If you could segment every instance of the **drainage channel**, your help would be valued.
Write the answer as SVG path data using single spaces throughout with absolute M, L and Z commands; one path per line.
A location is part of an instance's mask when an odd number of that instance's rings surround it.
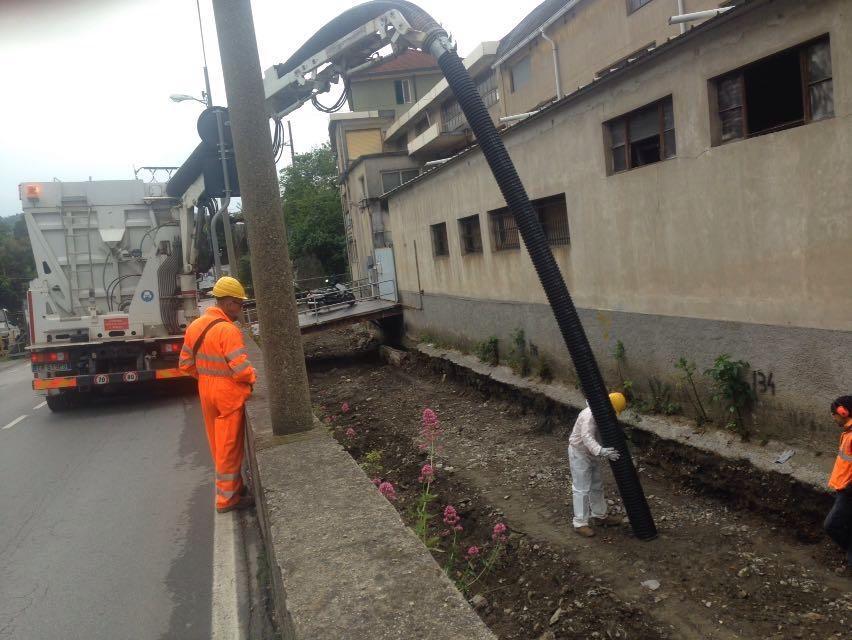
M 570 480 L 565 449 L 575 409 L 551 406 L 429 359 L 412 355 L 402 367 L 388 366 L 353 348 L 353 338 L 342 333 L 324 338 L 323 351 L 334 356 L 318 358 L 306 342 L 314 403 L 337 437 L 370 476 L 393 485 L 397 510 L 408 524 L 415 525 L 424 453 L 417 446 L 423 408 L 435 410 L 442 427 L 429 512 L 427 540 L 438 563 L 459 583 L 483 620 L 502 638 L 810 638 L 843 637 L 852 618 L 852 601 L 848 580 L 832 573 L 837 553 L 821 539 L 817 540 L 815 517 L 823 507 L 818 496 L 801 494 L 797 520 L 784 520 L 777 510 L 759 508 L 762 494 L 767 502 L 777 499 L 779 488 L 767 486 L 765 478 L 744 468 L 738 471 L 719 461 L 694 457 L 633 434 L 637 465 L 659 528 L 660 539 L 647 544 L 634 539 L 628 526 L 598 530 L 594 539 L 576 537 L 570 527 Z M 493 528 L 498 522 L 507 525 L 510 538 L 484 573 L 482 560 L 494 551 Z M 454 546 L 443 520 L 446 505 L 456 508 L 462 529 Z M 613 513 L 625 515 L 610 478 L 606 489 Z M 478 550 L 469 563 L 465 558 L 474 545 Z M 481 573 L 472 583 L 469 567 Z

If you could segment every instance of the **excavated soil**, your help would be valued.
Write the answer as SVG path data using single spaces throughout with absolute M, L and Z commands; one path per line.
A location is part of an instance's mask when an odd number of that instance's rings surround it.
M 474 583 L 466 594 L 483 620 L 501 639 L 622 638 L 847 638 L 852 619 L 852 581 L 833 573 L 842 556 L 818 534 L 827 500 L 826 496 L 736 463 L 716 459 L 637 433 L 632 434 L 632 452 L 660 534 L 653 542 L 640 542 L 632 536 L 628 525 L 600 530 L 594 539 L 579 538 L 570 527 L 570 478 L 565 447 L 575 411 L 520 397 L 430 359 L 411 356 L 401 368 L 380 363 L 369 331 L 337 331 L 308 338 L 306 345 L 314 403 L 341 443 L 362 464 L 369 452 L 381 452 L 380 467 L 369 474 L 396 485 L 396 505 L 405 521 L 413 524 L 412 507 L 421 489 L 417 476 L 425 455 L 417 447 L 421 413 L 426 406 L 436 411 L 444 430 L 431 511 L 436 514 L 450 503 L 462 514 L 462 548 L 477 545 L 488 551 L 493 524 L 504 521 L 512 534 L 494 569 Z M 606 493 L 613 513 L 624 514 L 608 471 Z M 448 537 L 432 553 L 443 567 L 447 561 Z M 641 583 L 651 580 L 660 582 L 654 590 Z M 439 532 L 441 518 L 436 515 L 434 531 Z M 462 562 L 449 572 L 454 579 Z

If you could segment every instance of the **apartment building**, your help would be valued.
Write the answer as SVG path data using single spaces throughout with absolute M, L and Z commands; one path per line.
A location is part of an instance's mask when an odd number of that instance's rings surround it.
M 501 135 L 535 206 L 609 384 L 618 383 L 613 348 L 619 340 L 625 346 L 624 374 L 642 388 L 652 379 L 675 386 L 675 362 L 683 356 L 705 370 L 722 353 L 751 362 L 750 378 L 758 395 L 755 428 L 773 436 L 805 440 L 834 434 L 825 407 L 852 384 L 852 300 L 850 146 L 852 139 L 852 17 L 847 0 L 755 0 L 722 4 L 732 8 L 711 19 L 693 22 L 683 33 L 667 19 L 679 11 L 675 0 L 582 0 L 543 3 L 489 54 L 497 82 L 496 121 L 506 117 Z M 443 158 L 417 177 L 384 194 L 407 328 L 469 345 L 495 334 L 505 345 L 513 329 L 522 328 L 538 353 L 548 358 L 561 376 L 571 379 L 573 367 L 513 221 L 478 148 L 421 137 L 433 126 L 433 134 L 455 133 L 443 118 L 448 97 L 437 84 L 428 104 L 416 104 L 387 128 L 387 138 L 418 163 Z M 686 1 L 686 12 L 719 7 L 718 3 Z
M 430 55 L 417 51 L 408 51 L 389 59 L 378 58 L 374 64 L 348 76 L 345 83 L 346 98 L 352 112 L 331 114 L 328 134 L 337 157 L 348 257 L 353 279 L 366 279 L 373 264 L 374 250 L 391 246 L 391 240 L 386 210 L 380 205 L 379 196 L 418 175 L 420 164 L 404 150 L 386 140 L 386 132 L 389 126 L 434 86 L 441 76 L 436 60 Z

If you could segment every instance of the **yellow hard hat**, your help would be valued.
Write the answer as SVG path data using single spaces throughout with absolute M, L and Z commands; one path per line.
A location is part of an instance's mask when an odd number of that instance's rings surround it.
M 614 392 L 609 394 L 609 398 L 612 405 L 617 415 L 619 415 L 626 408 L 627 402 L 626 398 L 623 394 L 618 392 Z
M 218 298 L 231 297 L 246 300 L 247 296 L 244 288 L 238 280 L 229 276 L 223 276 L 218 279 L 212 290 L 213 297 Z

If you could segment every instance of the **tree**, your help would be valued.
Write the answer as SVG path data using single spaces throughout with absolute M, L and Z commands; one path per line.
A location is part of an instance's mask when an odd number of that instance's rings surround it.
M 281 170 L 279 183 L 282 191 L 283 207 L 288 233 L 288 243 L 291 259 L 295 262 L 312 258 L 319 260 L 326 274 L 338 274 L 346 271 L 345 233 L 339 193 L 337 183 L 337 166 L 330 145 L 327 143 L 306 153 L 296 155 L 294 164 Z
M 21 310 L 28 286 L 29 281 L 35 277 L 36 273 L 29 240 L 24 219 L 21 215 L 4 218 L 0 218 L 0 308 L 7 308 L 14 313 Z

